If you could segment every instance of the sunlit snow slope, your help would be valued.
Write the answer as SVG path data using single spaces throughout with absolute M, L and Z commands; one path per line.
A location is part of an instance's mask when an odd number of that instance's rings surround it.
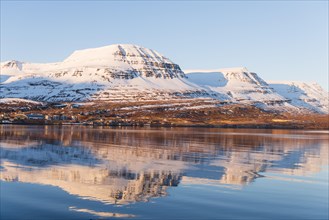
M 316 112 L 325 113 L 329 114 L 329 96 L 328 92 L 323 89 L 319 84 L 315 83 L 291 82 L 284 82 L 286 81 L 278 82 L 270 81 L 270 86 L 274 88 L 277 93 L 286 98 L 290 100 L 292 105 L 312 110 Z
M 236 68 L 230 68 L 215 70 L 193 70 L 185 71 L 190 81 L 205 89 L 207 89 L 230 96 L 234 101 L 242 103 L 253 103 L 258 106 L 265 108 L 269 105 L 279 106 L 283 109 L 295 110 L 302 111 L 306 110 L 319 113 L 328 113 L 328 93 L 316 83 L 310 84 L 298 82 L 272 82 L 268 84 L 255 73 L 249 71 L 244 67 L 238 67 Z

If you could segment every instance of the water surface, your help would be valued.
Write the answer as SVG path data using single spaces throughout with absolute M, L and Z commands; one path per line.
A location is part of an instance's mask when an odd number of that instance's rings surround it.
M 25 126 L 4 125 L 0 127 L 1 167 L 1 219 L 109 219 L 113 218 L 134 219 L 312 219 L 328 219 L 328 131 L 232 129 L 180 128 L 96 128 L 80 126 Z

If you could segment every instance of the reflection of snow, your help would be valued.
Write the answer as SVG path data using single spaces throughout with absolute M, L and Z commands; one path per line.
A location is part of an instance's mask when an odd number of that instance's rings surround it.
M 75 207 L 69 207 L 69 210 L 78 212 L 82 212 L 91 214 L 101 217 L 113 217 L 122 218 L 135 217 L 134 215 L 130 214 L 115 213 L 109 212 L 98 212 L 93 210 L 87 209 L 79 209 Z
M 6 148 L 4 149 L 9 149 L 14 150 L 16 148 L 21 149 L 19 148 L 24 148 L 25 146 L 25 148 L 34 146 L 38 144 L 38 142 L 36 141 L 31 141 L 31 140 L 19 142 L 17 141 L 12 140 L 14 141 L 7 140 L 9 141 L 3 142 L 5 141 L 1 141 L 1 149 Z
M 1 180 L 8 181 L 16 181 L 50 185 L 57 186 L 71 194 L 90 199 L 101 201 L 105 203 L 111 203 L 122 204 L 139 201 L 146 201 L 152 197 L 166 196 L 166 189 L 170 186 L 178 186 L 180 179 L 180 175 L 167 171 L 156 171 L 145 173 L 139 173 L 127 174 L 121 171 L 121 173 L 101 167 L 92 167 L 77 165 L 71 165 L 60 167 L 55 166 L 50 168 L 38 169 L 30 167 L 21 167 L 16 164 L 4 161 L 2 162 L 4 169 L 1 173 Z
M 27 146 L 20 148 L 16 146 L 12 148 L 10 145 L 1 146 L 1 158 L 17 162 L 15 163 L 35 166 L 44 166 L 58 164 L 62 164 L 71 163 L 87 165 L 96 165 L 99 161 L 90 151 L 90 149 L 78 147 L 66 147 L 54 145 L 46 144 L 32 146 L 34 145 Z
M 268 135 L 253 133 L 253 135 L 228 133 L 189 133 L 195 130 L 183 129 L 183 132 L 172 132 L 137 130 L 129 132 L 122 130 L 103 130 L 73 129 L 64 136 L 62 129 L 51 128 L 32 132 L 22 129 L 17 132 L 0 129 L 0 135 L 5 138 L 1 140 L 1 180 L 8 181 L 16 181 L 57 186 L 71 194 L 108 203 L 125 204 L 140 201 L 147 201 L 153 197 L 166 196 L 168 187 L 174 187 L 180 184 L 206 184 L 238 189 L 260 177 L 266 176 L 266 172 L 294 175 L 307 175 L 318 172 L 328 164 L 328 138 L 325 134 L 289 135 Z M 29 139 L 32 134 L 33 138 Z

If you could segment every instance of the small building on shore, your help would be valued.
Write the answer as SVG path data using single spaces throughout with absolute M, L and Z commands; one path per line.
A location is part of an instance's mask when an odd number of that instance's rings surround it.
M 14 119 L 17 120 L 22 120 L 29 119 L 27 118 L 29 117 L 24 114 L 16 114 Z
M 60 120 L 60 115 L 53 115 L 52 118 L 52 120 Z
M 29 114 L 26 115 L 28 119 L 33 120 L 44 120 L 45 118 L 46 117 L 42 114 L 38 114 L 33 113 Z

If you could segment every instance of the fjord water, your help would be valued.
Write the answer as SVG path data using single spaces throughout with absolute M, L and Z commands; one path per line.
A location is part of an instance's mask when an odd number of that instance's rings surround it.
M 0 129 L 1 141 L 1 219 L 108 219 L 112 218 L 151 219 L 328 219 L 328 131 L 233 129 L 181 128 L 109 128 L 77 126 L 27 126 L 1 125 Z

